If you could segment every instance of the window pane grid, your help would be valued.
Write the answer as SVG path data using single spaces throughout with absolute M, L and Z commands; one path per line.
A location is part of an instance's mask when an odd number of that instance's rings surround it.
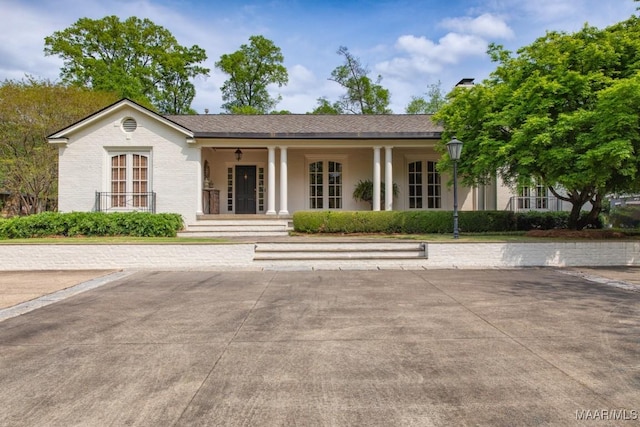
M 342 164 L 338 162 L 328 161 L 328 205 L 330 209 L 342 209 Z
M 263 211 L 264 211 L 265 192 L 264 179 L 264 167 L 259 167 L 258 170 L 258 210 L 262 212 Z
M 422 202 L 422 162 L 413 162 L 409 164 L 409 209 L 421 209 L 423 205 Z
M 548 209 L 548 191 L 547 187 L 543 185 L 537 184 L 536 187 L 536 208 L 539 209 Z
M 439 209 L 441 206 L 441 179 L 440 175 L 437 171 L 436 166 L 436 162 L 427 161 L 427 198 L 428 200 L 427 205 L 429 209 Z
M 232 213 L 233 209 L 233 168 L 227 168 L 227 211 Z
M 323 194 L 323 161 L 319 161 L 309 164 L 309 203 L 310 209 L 323 209 L 324 205 Z
M 111 171 L 110 185 L 111 189 L 110 202 L 110 207 L 115 208 L 141 208 L 148 209 L 151 200 L 149 195 L 150 189 L 149 156 L 135 153 L 124 153 L 110 155 Z
M 148 160 L 147 156 L 135 154 L 133 156 L 133 203 L 134 207 L 146 207 L 148 204 L 148 197 L 147 193 L 148 189 L 147 170 Z
M 111 207 L 125 207 L 126 205 L 126 182 L 126 155 L 122 154 L 122 155 L 111 156 L 111 190 L 112 194 L 111 201 Z
M 530 209 L 531 205 L 531 188 L 527 186 L 524 186 L 519 189 L 518 206 L 519 209 Z

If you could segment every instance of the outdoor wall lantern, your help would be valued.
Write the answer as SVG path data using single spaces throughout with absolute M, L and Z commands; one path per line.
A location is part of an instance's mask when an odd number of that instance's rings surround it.
M 453 235 L 454 239 L 458 239 L 459 235 L 458 220 L 458 208 L 457 185 L 457 163 L 460 158 L 462 149 L 463 143 L 454 136 L 452 140 L 446 144 L 450 159 L 453 161 L 454 171 L 454 178 L 453 182 L 454 188 L 454 202 L 453 225 Z
M 237 161 L 240 161 L 242 159 L 243 153 L 239 148 L 235 151 L 235 157 Z

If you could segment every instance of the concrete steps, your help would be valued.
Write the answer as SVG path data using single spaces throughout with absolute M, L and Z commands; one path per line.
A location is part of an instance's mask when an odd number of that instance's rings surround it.
M 236 218 L 230 219 L 199 219 L 194 224 L 189 224 L 185 230 L 178 233 L 178 237 L 264 237 L 287 236 L 292 227 L 290 218 L 276 218 L 270 219 L 262 218 L 258 219 L 254 218 L 240 219 Z
M 304 268 L 309 269 L 355 269 L 421 267 L 425 264 L 428 254 L 427 245 L 420 242 L 300 242 L 258 242 L 255 246 L 253 262 L 264 268 L 281 269 L 285 268 L 296 269 Z

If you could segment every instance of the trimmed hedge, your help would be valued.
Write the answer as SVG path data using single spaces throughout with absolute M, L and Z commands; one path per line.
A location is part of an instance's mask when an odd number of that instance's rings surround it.
M 45 212 L 39 214 L 0 220 L 0 239 L 30 238 L 56 236 L 121 236 L 144 237 L 175 237 L 178 231 L 183 228 L 183 221 L 181 215 L 167 213 L 157 214 L 138 212 L 117 213 L 85 212 L 60 213 L 54 212 Z
M 449 211 L 298 211 L 293 214 L 294 231 L 308 233 L 355 233 L 416 234 L 449 233 L 453 232 L 453 213 Z M 539 212 L 535 211 L 514 213 L 510 211 L 460 211 L 459 216 L 459 231 L 472 233 L 493 232 L 527 231 L 533 229 L 545 229 L 567 228 L 569 212 Z

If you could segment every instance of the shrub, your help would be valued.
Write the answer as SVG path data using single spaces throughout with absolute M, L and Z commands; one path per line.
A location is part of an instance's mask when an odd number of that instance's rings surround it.
M 312 233 L 383 233 L 390 234 L 395 233 L 412 234 L 451 233 L 453 229 L 453 213 L 449 211 L 432 211 L 296 211 L 293 216 L 294 230 L 299 232 Z M 569 212 L 549 212 L 533 211 L 516 213 L 509 211 L 459 211 L 459 231 L 470 233 L 501 232 L 560 229 L 567 229 Z M 595 226 L 601 228 L 601 222 Z
M 0 221 L 0 239 L 27 238 L 54 236 L 123 236 L 146 237 L 175 237 L 183 225 L 182 217 L 178 214 L 163 213 L 157 214 L 137 212 L 123 213 L 79 212 L 65 213 L 45 212 L 40 214 L 13 218 Z
M 508 211 L 463 211 L 459 213 L 459 228 L 461 231 L 474 232 L 505 232 L 517 230 L 517 222 L 515 213 Z
M 559 229 L 563 229 L 567 228 L 569 213 L 564 211 L 553 212 L 531 211 L 519 212 L 516 215 L 517 229 L 523 231 L 533 230 L 538 229 L 542 230 Z

